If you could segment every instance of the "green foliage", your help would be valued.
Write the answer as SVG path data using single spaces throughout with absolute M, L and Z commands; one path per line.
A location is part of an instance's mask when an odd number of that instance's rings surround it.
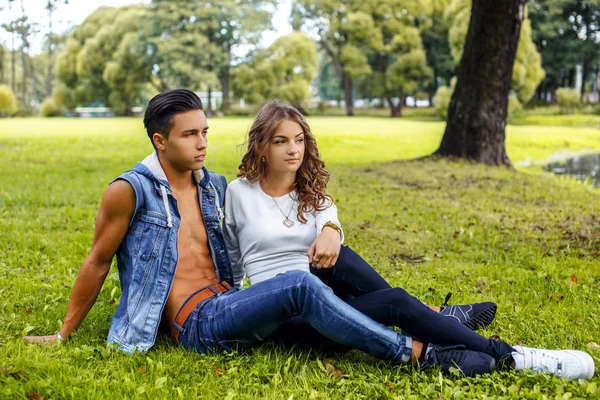
M 243 98 L 251 104 L 259 104 L 271 99 L 277 98 L 299 106 L 310 97 L 309 85 L 316 75 L 317 54 L 314 42 L 304 34 L 299 31 L 279 38 L 267 50 L 259 50 L 251 62 L 242 64 L 236 68 L 232 88 L 236 95 Z
M 4 84 L 0 84 L 0 116 L 5 115 L 11 115 L 17 113 L 17 107 L 16 98 L 10 87 Z
M 596 0 L 577 1 L 569 0 L 530 0 L 528 4 L 529 16 L 532 22 L 533 32 L 533 39 L 542 56 L 542 63 L 547 76 L 542 85 L 545 93 L 551 93 L 557 88 L 563 86 L 574 86 L 576 66 L 580 65 L 582 69 L 584 86 L 588 85 L 596 80 L 597 69 L 600 62 L 600 11 L 600 3 Z
M 509 117 L 513 116 L 517 113 L 523 109 L 523 107 L 519 100 L 519 98 L 513 93 L 512 92 L 509 96 L 508 101 L 508 115 Z
M 556 99 L 559 106 L 561 107 L 562 111 L 568 114 L 572 113 L 572 110 L 575 105 L 579 104 L 581 99 L 579 90 L 574 88 L 563 87 L 565 88 L 558 88 L 556 91 Z
M 57 58 L 57 75 L 60 80 L 73 94 L 73 103 L 83 103 L 95 101 L 101 101 L 112 107 L 118 113 L 127 115 L 150 78 L 151 70 L 143 45 L 139 39 L 140 24 L 149 16 L 144 5 L 133 5 L 120 8 L 100 8 L 88 17 L 81 25 L 76 27 L 67 39 L 65 51 Z
M 504 371 L 473 378 L 442 376 L 438 370 L 425 371 L 375 360 L 355 351 L 326 360 L 321 353 L 286 349 L 272 343 L 240 353 L 200 355 L 172 346 L 162 332 L 155 347 L 146 354 L 124 355 L 105 345 L 106 333 L 120 293 L 116 265 L 109 273 L 97 302 L 71 341 L 55 346 L 29 346 L 22 343 L 22 334 L 55 334 L 61 323 L 75 278 L 92 242 L 95 217 L 103 190 L 110 181 L 153 150 L 138 118 L 96 119 L 5 119 L 0 126 L 0 278 L 9 284 L 0 285 L 0 360 L 0 398 L 25 398 L 34 391 L 48 398 L 206 398 L 277 399 L 412 398 L 416 399 L 549 398 L 598 398 L 599 375 L 590 381 L 571 381 L 547 376 Z M 600 337 L 598 302 L 599 279 L 597 218 L 599 192 L 571 180 L 538 173 L 435 160 L 405 161 L 432 153 L 439 144 L 445 124 L 438 122 L 419 122 L 381 118 L 327 118 L 309 118 L 325 163 L 333 175 L 330 188 L 346 232 L 346 241 L 394 286 L 402 287 L 429 304 L 440 305 L 448 291 L 454 292 L 452 302 L 461 303 L 494 300 L 500 305 L 495 323 L 481 333 L 486 337 L 497 334 L 510 343 L 556 348 L 575 348 L 590 351 L 598 365 L 600 352 L 591 345 Z M 541 160 L 558 151 L 598 147 L 599 130 L 586 128 L 508 126 L 507 149 L 512 161 Z M 243 141 L 251 118 L 222 118 L 211 121 L 211 152 L 206 167 L 233 179 L 241 156 L 235 147 Z M 332 366 L 343 373 L 341 377 L 328 373 Z M 578 284 L 569 283 L 570 274 L 577 275 Z M 419 265 L 405 260 L 411 258 L 423 261 Z
M 60 108 L 56 103 L 53 97 L 47 97 L 42 103 L 40 107 L 40 114 L 45 117 L 54 117 L 58 116 L 62 114 L 62 112 Z
M 65 87 L 64 86 L 60 87 L 53 88 L 52 97 L 57 107 L 65 109 L 70 109 L 74 108 L 73 92 Z
M 231 63 L 234 56 L 232 52 L 239 45 L 257 45 L 263 31 L 271 29 L 271 14 L 265 7 L 275 5 L 275 0 L 255 0 L 251 1 L 223 0 L 218 2 L 177 0 L 175 1 L 153 0 L 150 6 L 150 23 L 144 25 L 140 39 L 152 65 L 153 73 L 151 82 L 157 90 L 162 91 L 175 87 L 185 87 L 195 90 L 215 91 L 222 88 L 225 93 L 223 108 L 227 108 L 229 92 L 223 89 L 229 87 Z
M 545 74 L 542 65 L 542 59 L 532 39 L 531 22 L 526 15 L 522 23 L 517 52 L 513 69 L 512 82 L 511 87 L 516 93 L 520 102 L 525 104 L 530 100 L 541 81 L 544 79 Z M 458 63 L 461 59 L 467 35 L 468 27 L 471 14 L 471 0 L 452 0 L 450 5 L 445 14 L 447 21 L 451 21 L 451 27 L 449 33 L 449 39 L 451 51 L 454 60 Z
M 450 87 L 444 86 L 440 86 L 437 90 L 435 95 L 433 99 L 434 103 L 434 107 L 438 116 L 442 118 L 440 119 L 446 120 L 450 103 L 451 98 L 453 91 Z

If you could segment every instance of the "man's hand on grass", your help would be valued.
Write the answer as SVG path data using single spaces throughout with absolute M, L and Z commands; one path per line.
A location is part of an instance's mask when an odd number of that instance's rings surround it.
M 48 336 L 26 336 L 23 338 L 26 343 L 44 345 L 55 344 L 59 342 L 57 335 L 52 335 Z

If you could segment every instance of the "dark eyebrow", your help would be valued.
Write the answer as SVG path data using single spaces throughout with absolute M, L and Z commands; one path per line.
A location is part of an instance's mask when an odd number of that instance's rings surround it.
M 303 135 L 304 135 L 304 132 L 301 132 L 297 134 L 296 137 Z
M 199 131 L 196 129 L 190 129 L 182 131 L 182 133 L 194 133 Z

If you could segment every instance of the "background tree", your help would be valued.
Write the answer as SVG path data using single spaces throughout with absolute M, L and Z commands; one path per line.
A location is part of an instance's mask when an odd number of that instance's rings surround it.
M 151 5 L 151 23 L 146 26 L 143 36 L 150 55 L 159 89 L 163 91 L 181 79 L 195 82 L 196 87 L 206 90 L 209 95 L 219 87 L 223 95 L 223 109 L 227 109 L 230 103 L 229 96 L 233 52 L 238 45 L 256 45 L 260 39 L 262 32 L 271 28 L 271 15 L 265 7 L 276 4 L 276 0 L 226 0 L 217 2 L 199 1 L 200 2 L 154 0 Z M 199 46 L 185 54 L 185 48 L 190 42 Z M 170 60 L 173 50 L 178 61 Z M 209 114 L 211 105 L 209 100 Z M 191 54 L 195 52 L 204 54 Z
M 46 53 L 47 59 L 46 66 L 47 70 L 45 80 L 45 97 L 49 97 L 52 92 L 52 87 L 54 79 L 54 67 L 56 63 L 55 52 L 58 40 L 58 35 L 55 34 L 53 30 L 53 15 L 56 10 L 58 4 L 61 3 L 68 4 L 68 0 L 47 0 L 45 8 L 47 13 L 48 32 L 46 34 Z
M 373 93 L 379 97 L 385 98 L 390 108 L 392 117 L 400 117 L 406 95 L 415 93 L 419 84 L 427 84 L 433 75 L 433 71 L 428 67 L 425 51 L 423 47 L 418 26 L 427 20 L 424 3 L 399 0 L 384 1 L 374 2 L 370 9 L 370 20 L 365 18 L 365 23 L 370 23 L 377 32 L 375 37 L 381 41 L 371 48 L 373 55 L 370 63 L 373 73 L 369 78 Z M 357 33 L 366 31 L 358 26 Z M 400 8 L 401 12 L 397 12 Z
M 302 103 L 310 97 L 310 82 L 316 77 L 317 54 L 314 42 L 304 34 L 300 32 L 295 32 L 289 35 L 280 37 L 267 50 L 258 50 L 252 60 L 237 67 L 233 83 L 233 90 L 236 95 L 245 99 L 252 104 L 260 104 L 266 101 L 276 98 L 289 102 L 304 113 Z
M 120 8 L 101 8 L 92 14 L 79 26 L 74 29 L 67 41 L 65 51 L 58 57 L 57 68 L 58 76 L 66 88 L 73 90 L 76 103 L 94 102 L 99 101 L 112 107 L 118 114 L 131 115 L 131 109 L 151 75 L 151 68 L 144 48 L 138 40 L 140 22 L 147 18 L 147 9 L 142 5 L 133 5 Z
M 526 12 L 522 23 L 519 42 L 515 61 L 511 83 L 511 87 L 515 92 L 520 102 L 524 104 L 528 102 L 535 93 L 535 91 L 545 75 L 542 65 L 542 59 L 532 39 L 531 21 L 527 18 L 527 12 Z M 451 21 L 449 38 L 451 51 L 453 57 L 456 62 L 460 61 L 465 44 L 471 11 L 471 0 L 453 0 L 446 12 L 446 18 Z
M 452 56 L 450 50 L 448 36 L 451 21 L 445 16 L 445 12 L 452 0 L 430 0 L 425 8 L 427 15 L 427 23 L 420 25 L 421 37 L 427 58 L 427 63 L 433 71 L 433 78 L 427 87 L 430 103 L 434 102 L 433 97 L 440 85 L 448 85 L 455 72 L 455 61 Z
M 547 76 L 538 92 L 540 99 L 546 99 L 559 87 L 574 87 L 576 82 L 577 65 L 581 65 L 582 80 L 581 93 L 582 97 L 585 90 L 585 83 L 597 77 L 600 70 L 600 0 L 533 0 L 529 8 L 533 26 L 533 35 L 535 43 L 541 51 L 543 56 L 543 65 L 547 72 Z
M 344 94 L 345 109 L 348 116 L 354 115 L 353 96 L 354 81 L 370 74 L 371 70 L 365 54 L 366 50 L 365 45 L 371 40 L 378 42 L 377 32 L 373 30 L 373 26 L 368 26 L 364 23 L 368 18 L 367 14 L 360 13 L 360 5 L 367 5 L 371 2 L 364 2 L 337 0 L 295 0 L 293 7 L 296 24 L 300 16 L 307 30 L 315 30 L 319 36 L 318 43 L 320 48 L 327 54 L 338 77 Z M 366 32 L 355 31 L 357 27 L 366 28 Z
M 505 132 L 509 93 L 522 22 L 525 16 L 525 0 L 497 0 L 493 2 L 486 0 L 473 0 L 470 21 L 463 54 L 457 70 L 457 84 L 450 103 L 446 128 L 439 148 L 435 153 L 444 156 L 454 156 L 469 159 L 491 165 L 511 165 L 505 147 Z

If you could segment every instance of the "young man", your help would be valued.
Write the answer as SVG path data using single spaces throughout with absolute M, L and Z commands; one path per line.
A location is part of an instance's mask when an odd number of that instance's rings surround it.
M 153 346 L 162 318 L 170 325 L 172 339 L 186 348 L 200 352 L 230 350 L 236 347 L 255 345 L 274 332 L 292 316 L 299 315 L 321 333 L 337 343 L 362 350 L 376 357 L 405 363 L 420 361 L 426 364 L 440 364 L 445 371 L 456 365 L 467 375 L 490 372 L 497 361 L 511 359 L 514 350 L 504 342 L 485 341 L 489 354 L 458 348 L 446 350 L 431 346 L 424 349 L 422 343 L 380 325 L 343 302 L 315 276 L 299 271 L 287 272 L 244 290 L 233 288 L 233 277 L 220 225 L 226 185 L 225 177 L 207 171 L 203 166 L 206 155 L 208 124 L 199 98 L 191 91 L 173 90 L 151 99 L 143 121 L 156 151 L 111 183 L 106 190 L 99 209 L 91 252 L 84 262 L 74 285 L 63 326 L 56 335 L 24 338 L 29 342 L 46 343 L 68 338 L 81 323 L 95 302 L 116 254 L 122 291 L 120 303 L 112 321 L 107 340 L 126 352 L 145 351 Z M 553 357 L 570 366 L 563 374 L 557 373 L 555 363 L 525 364 L 572 378 L 592 376 L 594 368 L 580 352 L 553 352 Z

